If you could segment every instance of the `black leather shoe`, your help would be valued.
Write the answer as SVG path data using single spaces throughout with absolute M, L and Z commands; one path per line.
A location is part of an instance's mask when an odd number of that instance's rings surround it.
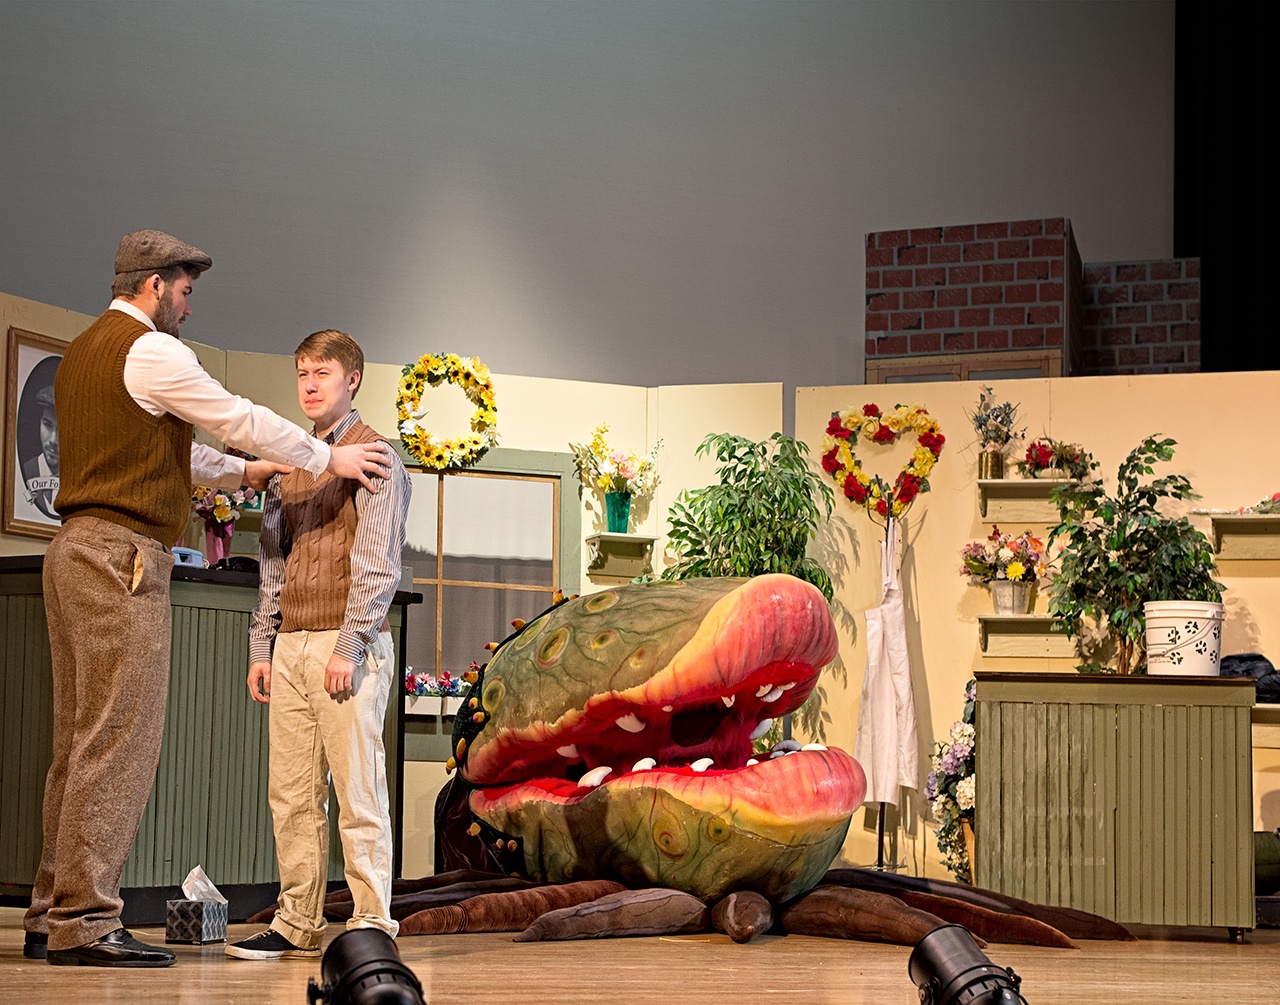
M 144 944 L 134 939 L 125 928 L 120 928 L 98 939 L 84 945 L 64 950 L 48 950 L 47 961 L 50 965 L 63 966 L 91 966 L 133 968 L 155 968 L 173 965 L 176 959 L 174 954 L 167 949 Z
M 45 959 L 47 955 L 47 944 L 48 938 L 46 934 L 40 933 L 26 932 L 24 941 L 23 956 L 30 959 Z

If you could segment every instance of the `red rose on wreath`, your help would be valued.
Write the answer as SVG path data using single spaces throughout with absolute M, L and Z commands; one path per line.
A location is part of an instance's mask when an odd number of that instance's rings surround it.
M 920 494 L 929 490 L 928 476 L 939 456 L 945 441 L 937 422 L 921 406 L 899 404 L 886 416 L 875 403 L 867 403 L 858 411 L 833 412 L 822 445 L 822 466 L 852 502 L 885 519 L 900 517 Z M 891 484 L 879 475 L 871 476 L 864 471 L 854 452 L 859 437 L 877 445 L 890 446 L 907 433 L 915 433 L 917 445 L 908 461 Z

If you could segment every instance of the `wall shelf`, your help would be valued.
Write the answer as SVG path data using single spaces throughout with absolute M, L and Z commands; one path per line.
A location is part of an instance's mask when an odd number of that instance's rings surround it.
M 643 535 L 612 533 L 598 533 L 585 538 L 589 549 L 588 562 L 588 574 L 592 576 L 623 578 L 629 579 L 652 573 L 651 562 L 655 537 Z
M 1211 516 L 1213 547 L 1219 560 L 1280 560 L 1280 514 L 1221 514 Z
M 1056 486 L 1067 484 L 1067 480 L 1043 479 L 978 479 L 977 483 L 981 516 L 985 523 L 1036 524 L 1055 525 L 1058 521 L 1058 511 L 1049 498 L 1050 491 Z
M 1022 615 L 979 615 L 978 620 L 980 647 L 985 656 L 994 658 L 1007 657 L 1057 658 L 1076 659 L 1075 645 L 1064 633 L 1052 630 L 1056 619 L 1046 614 L 1026 614 Z

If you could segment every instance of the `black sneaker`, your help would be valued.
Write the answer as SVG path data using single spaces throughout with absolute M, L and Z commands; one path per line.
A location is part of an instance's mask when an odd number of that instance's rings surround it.
M 251 960 L 267 960 L 320 957 L 321 953 L 320 947 L 309 949 L 300 947 L 292 943 L 276 931 L 270 929 L 251 938 L 235 944 L 228 944 L 225 949 L 225 954 L 232 957 Z
M 31 959 L 47 959 L 47 945 L 48 939 L 47 934 L 41 933 L 26 932 L 24 938 L 23 957 Z

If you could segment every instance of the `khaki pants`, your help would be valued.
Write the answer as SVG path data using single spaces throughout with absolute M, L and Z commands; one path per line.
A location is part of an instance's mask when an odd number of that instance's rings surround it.
M 318 948 L 324 928 L 323 905 L 328 875 L 328 832 L 327 802 L 330 772 L 339 806 L 339 831 L 345 862 L 345 876 L 354 899 L 354 913 L 347 928 L 375 927 L 394 937 L 400 926 L 390 918 L 392 838 L 382 733 L 394 669 L 391 635 L 382 633 L 352 674 L 353 695 L 338 699 L 324 691 L 324 672 L 339 633 L 299 631 L 277 635 L 273 652 L 270 703 L 269 801 L 272 812 L 281 883 L 278 911 L 271 928 L 303 948 Z
M 165 717 L 171 641 L 170 575 L 175 559 L 157 541 L 96 517 L 72 517 L 50 543 L 43 564 L 43 585 L 53 671 L 53 760 L 47 776 L 43 808 L 43 849 L 24 926 L 28 932 L 48 932 L 50 950 L 64 950 L 88 943 L 120 927 L 120 878 L 155 778 Z

